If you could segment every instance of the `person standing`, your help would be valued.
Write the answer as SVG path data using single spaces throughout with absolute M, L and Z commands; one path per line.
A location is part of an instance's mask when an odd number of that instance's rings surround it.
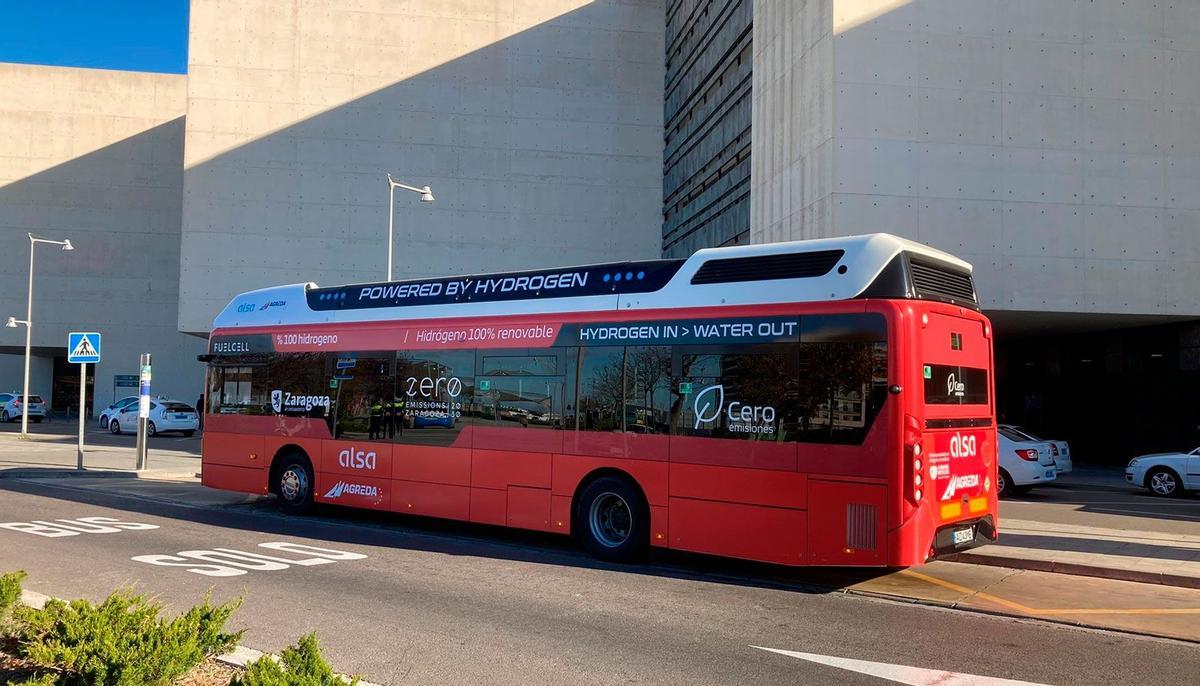
M 202 431 L 204 426 L 205 406 L 205 399 L 202 391 L 196 403 L 196 408 L 198 419 L 198 428 Z

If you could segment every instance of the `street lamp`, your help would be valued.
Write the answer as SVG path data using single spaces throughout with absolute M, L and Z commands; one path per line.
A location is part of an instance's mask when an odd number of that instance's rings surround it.
M 420 194 L 420 201 L 424 203 L 434 203 L 434 198 L 428 185 L 419 188 L 396 182 L 388 172 L 387 177 L 389 188 L 389 214 L 387 260 L 387 280 L 392 281 L 393 271 L 392 267 L 393 261 L 392 255 L 394 214 L 394 190 L 398 188 Z
M 22 411 L 21 438 L 27 438 L 28 421 L 30 366 L 32 331 L 32 311 L 34 260 L 34 249 L 37 243 L 43 243 L 61 246 L 62 251 L 73 251 L 74 247 L 69 239 L 59 240 L 44 239 L 28 233 L 30 244 L 30 260 L 27 305 L 27 312 L 25 320 L 18 320 L 11 316 L 7 320 L 6 327 L 15 328 L 19 325 L 24 325 L 26 329 L 23 394 L 22 399 Z

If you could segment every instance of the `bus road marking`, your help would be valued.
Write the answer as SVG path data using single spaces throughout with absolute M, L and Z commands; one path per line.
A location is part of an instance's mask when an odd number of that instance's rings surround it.
M 269 542 L 257 544 L 259 548 L 308 556 L 300 559 L 287 558 L 226 548 L 218 548 L 180 551 L 173 555 L 159 554 L 134 556 L 130 560 L 158 566 L 183 568 L 189 572 L 206 576 L 219 577 L 241 576 L 251 571 L 282 571 L 294 566 L 304 567 L 331 564 L 335 562 L 365 559 L 369 556 L 364 554 L 287 542 Z
M 897 683 L 913 686 L 1047 686 L 1039 683 L 909 666 L 814 654 L 757 646 L 749 647 L 843 670 L 876 677 Z
M 0 523 L 0 528 L 51 538 L 75 536 L 83 534 L 104 534 L 119 533 L 123 531 L 140 531 L 158 529 L 159 525 L 131 522 L 123 522 L 111 517 L 93 516 L 74 519 L 60 519 L 52 521 L 38 520 L 27 522 L 10 522 Z

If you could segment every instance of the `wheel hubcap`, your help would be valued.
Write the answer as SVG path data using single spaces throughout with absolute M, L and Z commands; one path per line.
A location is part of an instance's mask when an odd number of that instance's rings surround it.
M 1164 473 L 1158 473 L 1151 477 L 1151 485 L 1153 490 L 1158 493 L 1166 495 L 1171 493 L 1175 490 L 1176 484 L 1174 479 L 1170 474 Z
M 1002 474 L 998 474 L 997 479 L 997 489 L 1001 492 L 1005 491 L 1007 486 L 1005 478 Z
M 632 517 L 630 508 L 625 500 L 621 496 L 607 491 L 592 501 L 589 513 L 589 523 L 593 537 L 603 545 L 610 548 L 618 547 L 627 541 L 631 532 Z
M 291 466 L 282 475 L 280 483 L 280 493 L 286 501 L 293 502 L 303 499 L 306 495 L 308 491 L 308 480 L 306 472 L 301 468 L 297 466 Z

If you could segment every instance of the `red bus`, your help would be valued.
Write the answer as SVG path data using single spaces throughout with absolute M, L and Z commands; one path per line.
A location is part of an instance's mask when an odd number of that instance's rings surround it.
M 627 559 L 652 546 L 792 565 L 911 566 L 996 539 L 996 443 L 990 322 L 979 312 L 970 265 L 948 254 L 886 234 L 865 236 L 701 250 L 689 258 L 329 287 L 301 284 L 239 294 L 216 319 L 209 343 L 202 480 L 208 487 L 276 496 L 283 510 L 298 514 L 325 503 L 576 535 L 589 551 L 607 559 Z

